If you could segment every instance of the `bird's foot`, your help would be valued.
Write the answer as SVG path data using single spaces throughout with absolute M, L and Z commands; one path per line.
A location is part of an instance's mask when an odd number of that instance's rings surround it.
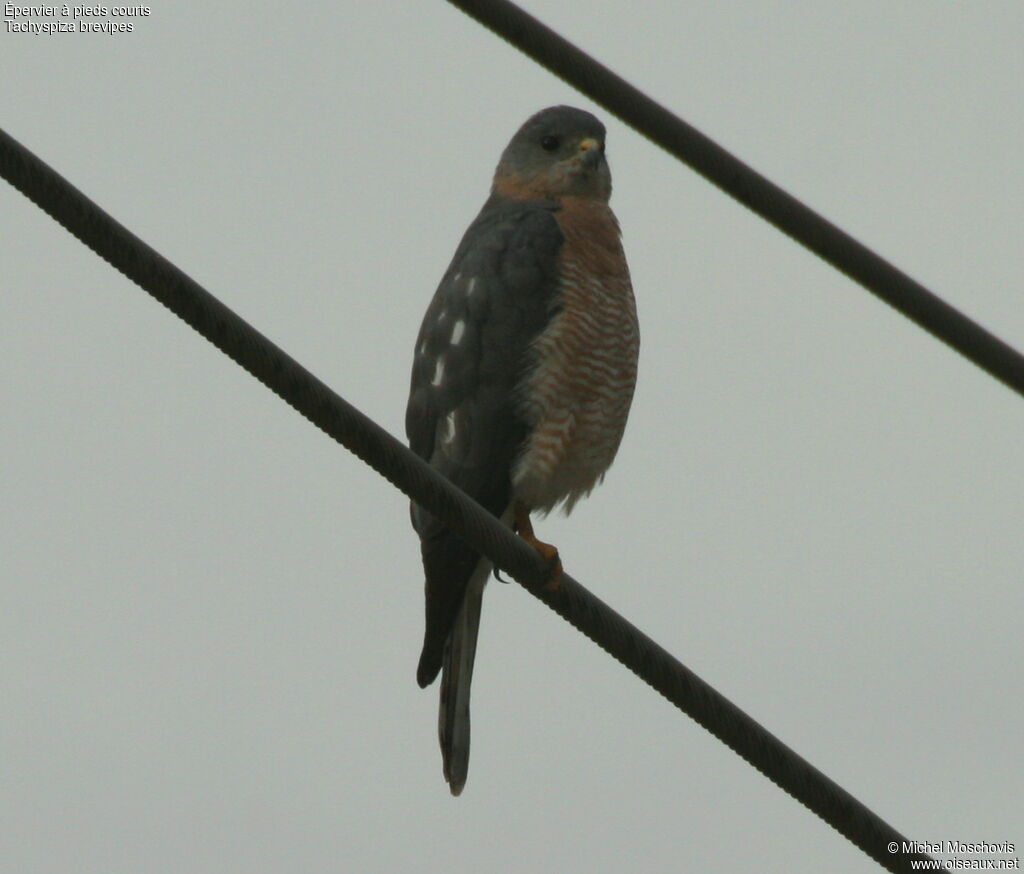
M 551 592 L 558 591 L 563 573 L 563 568 L 557 548 L 550 544 L 541 541 L 532 536 L 524 538 L 538 553 L 548 566 L 545 589 Z
M 548 566 L 547 577 L 545 589 L 552 592 L 558 590 L 563 572 L 563 568 L 557 548 L 536 538 L 529 516 L 529 511 L 521 505 L 517 505 L 515 515 L 514 526 L 519 536 L 532 546 Z

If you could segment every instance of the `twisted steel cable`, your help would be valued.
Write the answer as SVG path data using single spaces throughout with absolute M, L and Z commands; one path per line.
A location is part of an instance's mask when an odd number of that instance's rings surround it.
M 622 120 L 633 129 L 705 177 L 709 181 L 1009 387 L 1024 396 L 1024 356 L 906 274 L 759 173 L 590 56 L 508 0 L 447 0 Z
M 524 587 L 723 742 L 889 870 L 909 872 L 911 860 L 930 860 L 926 854 L 887 852 L 887 845 L 894 842 L 901 846 L 906 839 L 856 799 L 797 754 L 567 574 L 555 592 L 545 589 L 548 568 L 532 548 L 387 432 L 346 401 L 156 251 L 143 242 L 27 149 L 0 129 L 0 175 L 106 261 L 145 290 L 309 420 L 454 529 Z

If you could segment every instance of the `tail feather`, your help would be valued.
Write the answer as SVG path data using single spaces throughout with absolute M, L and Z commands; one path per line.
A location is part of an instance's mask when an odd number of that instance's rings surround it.
M 458 796 L 464 787 L 468 772 L 470 745 L 470 719 L 469 700 L 482 605 L 482 594 L 491 570 L 490 562 L 481 559 L 468 585 L 463 603 L 444 650 L 440 691 L 440 702 L 438 728 L 443 760 L 444 775 L 453 795 Z

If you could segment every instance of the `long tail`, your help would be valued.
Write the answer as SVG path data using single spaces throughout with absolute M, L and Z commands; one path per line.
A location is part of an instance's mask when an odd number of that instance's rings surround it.
M 482 594 L 491 570 L 491 563 L 481 559 L 468 585 L 463 604 L 453 627 L 444 652 L 440 690 L 440 702 L 438 728 L 443 760 L 444 775 L 453 795 L 458 796 L 464 787 L 468 772 L 470 745 L 470 693 L 482 605 Z

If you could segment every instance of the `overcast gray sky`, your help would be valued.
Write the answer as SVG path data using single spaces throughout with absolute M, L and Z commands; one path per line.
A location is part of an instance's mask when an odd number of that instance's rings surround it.
M 631 423 L 607 482 L 572 514 L 539 522 L 538 535 L 559 545 L 567 569 L 800 753 L 914 840 L 1011 841 L 1024 857 L 1024 685 L 1020 662 L 1024 586 L 1024 402 L 444 2 L 269 4 L 156 0 L 130 33 L 0 34 L 0 125 L 392 433 L 400 435 L 415 331 L 462 233 L 483 202 L 500 149 L 525 117 L 551 103 L 580 105 L 602 116 L 642 325 L 641 373 Z M 472 766 L 463 797 L 448 796 L 436 743 L 436 688 L 421 692 L 413 679 L 422 631 L 421 570 L 404 498 L 5 185 L 0 191 L 3 489 L 0 595 L 0 867 L 9 872 L 690 871 L 868 872 L 876 865 L 513 584 L 488 587 L 474 689 Z M 1022 116 L 1024 5 L 1016 2 L 532 2 L 532 12 L 1018 348 L 1024 348 Z

